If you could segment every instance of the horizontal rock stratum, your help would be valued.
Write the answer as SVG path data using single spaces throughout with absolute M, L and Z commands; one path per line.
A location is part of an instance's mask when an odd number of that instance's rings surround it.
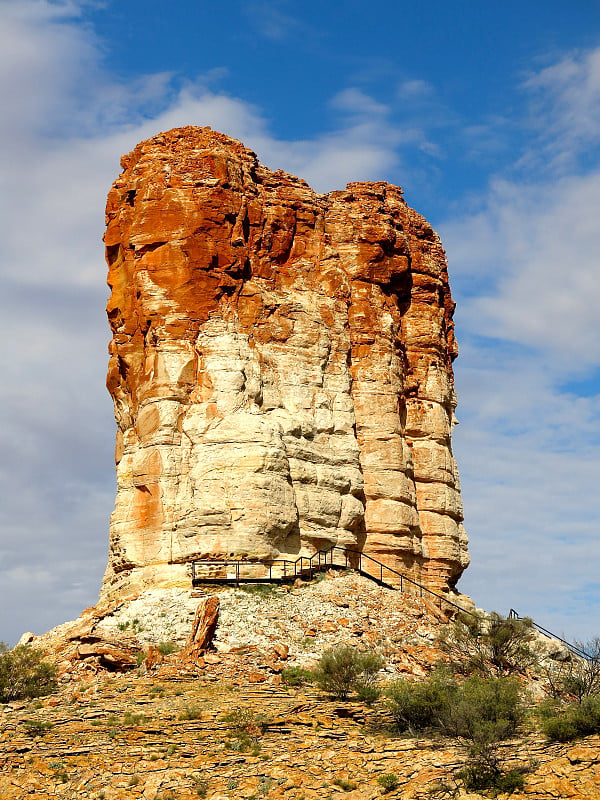
M 107 383 L 118 423 L 116 454 L 118 489 L 111 525 L 109 558 L 102 593 L 105 598 L 153 586 L 189 583 L 190 560 L 213 556 L 268 560 L 298 557 L 336 544 L 362 551 L 434 588 L 452 588 L 468 563 L 458 476 L 451 446 L 455 401 L 451 361 L 457 355 L 446 261 L 440 239 L 423 217 L 407 206 L 400 188 L 386 183 L 351 183 L 343 190 L 318 195 L 302 179 L 264 167 L 244 144 L 207 128 L 183 127 L 152 137 L 122 159 L 123 171 L 109 192 L 105 240 L 111 292 L 107 310 L 113 334 Z

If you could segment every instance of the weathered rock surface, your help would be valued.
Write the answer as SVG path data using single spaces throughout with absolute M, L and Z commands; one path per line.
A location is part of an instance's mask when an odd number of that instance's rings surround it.
M 214 596 L 208 596 L 199 603 L 197 608 L 192 626 L 192 630 L 183 655 L 191 659 L 197 658 L 207 650 L 213 641 L 218 622 L 220 603 L 219 597 Z
M 117 800 L 166 800 L 171 797 L 180 800 L 234 800 L 263 796 L 279 800 L 319 800 L 344 797 L 350 800 L 370 800 L 389 797 L 413 800 L 453 797 L 463 800 L 484 800 L 490 793 L 465 792 L 453 777 L 465 761 L 466 751 L 450 740 L 397 737 L 390 728 L 383 708 L 370 709 L 355 700 L 344 704 L 333 702 L 310 687 L 286 688 L 277 673 L 258 683 L 247 669 L 254 654 L 232 653 L 190 675 L 174 666 L 144 677 L 115 673 L 71 683 L 41 702 L 15 703 L 0 708 L 0 798 L 8 800 L 78 798 Z M 505 744 L 502 754 L 510 766 L 531 764 L 523 790 L 510 794 L 511 800 L 596 800 L 600 795 L 600 737 L 594 736 L 572 744 L 551 744 L 535 733 Z M 242 748 L 226 715 L 238 709 L 247 714 L 267 715 L 268 727 L 249 748 Z M 388 793 L 379 782 L 383 775 L 396 775 L 397 789 Z M 442 782 L 449 786 L 449 791 L 436 791 Z M 31 722 L 41 725 L 36 735 Z M 349 783 L 344 791 L 340 779 Z
M 359 549 L 435 587 L 453 586 L 468 562 L 457 470 L 450 443 L 455 401 L 451 363 L 456 354 L 446 261 L 439 237 L 422 217 L 407 206 L 400 188 L 383 183 L 352 183 L 345 190 L 319 195 L 298 178 L 266 168 L 239 142 L 206 128 L 186 127 L 161 134 L 141 144 L 122 160 L 123 171 L 109 193 L 105 239 L 111 291 L 108 312 L 113 335 L 107 385 L 114 399 L 118 427 L 116 453 L 118 489 L 111 525 L 109 561 L 103 586 L 104 600 L 154 585 L 173 586 L 188 584 L 190 559 L 226 555 L 264 560 L 298 557 L 335 544 Z

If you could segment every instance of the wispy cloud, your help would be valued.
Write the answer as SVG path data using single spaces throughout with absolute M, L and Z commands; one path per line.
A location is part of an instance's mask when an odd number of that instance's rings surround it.
M 177 125 L 206 124 L 241 139 L 258 152 L 263 162 L 301 175 L 322 191 L 342 187 L 350 179 L 381 179 L 399 160 L 399 146 L 412 146 L 414 136 L 391 125 L 385 108 L 352 88 L 338 96 L 337 127 L 308 140 L 284 141 L 272 136 L 259 108 L 215 90 L 215 71 L 195 82 L 179 83 L 165 72 L 120 83 L 103 69 L 99 42 L 79 20 L 79 3 L 0 1 L 0 83 L 3 94 L 2 124 L 3 146 L 0 152 L 0 278 L 2 282 L 0 333 L 5 344 L 0 355 L 0 413 L 10 423 L 1 430 L 0 492 L 5 499 L 0 510 L 0 587 L 15 609 L 9 619 L 3 618 L 0 637 L 14 641 L 24 629 L 42 630 L 76 615 L 95 600 L 106 557 L 108 518 L 114 499 L 112 404 L 103 390 L 108 336 L 104 310 L 107 293 L 101 240 L 106 192 L 119 171 L 119 158 L 140 140 Z
M 466 591 L 505 612 L 511 603 L 550 626 L 584 636 L 593 633 L 590 617 L 600 609 L 600 594 L 583 588 L 594 583 L 595 565 L 600 561 L 600 497 L 594 487 L 600 472 L 600 333 L 594 299 L 600 292 L 598 257 L 600 250 L 600 165 L 597 156 L 583 172 L 574 156 L 597 136 L 594 127 L 600 49 L 561 61 L 528 78 L 526 89 L 535 93 L 535 138 L 508 171 L 512 178 L 493 179 L 476 212 L 467 212 L 439 226 L 450 260 L 462 354 L 456 366 L 461 425 L 455 433 L 455 446 L 461 470 L 468 529 L 471 537 L 472 565 L 462 583 Z M 552 169 L 534 167 L 544 147 L 555 161 Z M 587 379 L 585 393 L 577 393 L 578 382 Z
M 285 0 L 254 0 L 246 4 L 245 12 L 252 26 L 265 38 L 277 42 L 283 41 L 293 34 L 297 34 L 306 29 L 306 24 L 300 21 L 290 10 L 290 3 Z
M 591 147 L 597 147 L 600 142 L 600 48 L 571 54 L 536 73 L 530 75 L 524 82 L 524 88 L 531 93 L 531 110 L 529 122 L 533 130 L 537 133 L 538 141 L 536 148 L 525 155 L 525 163 L 539 164 L 542 158 L 554 169 L 568 170 L 578 165 L 580 157 Z
M 16 609 L 0 630 L 0 638 L 15 639 L 26 627 L 41 630 L 72 616 L 95 600 L 106 552 L 108 517 L 113 503 L 112 416 L 109 398 L 103 391 L 108 334 L 103 311 L 107 291 L 101 241 L 104 197 L 119 168 L 119 156 L 148 136 L 180 124 L 208 124 L 245 141 L 268 164 L 301 175 L 320 191 L 343 187 L 348 180 L 388 178 L 393 174 L 414 175 L 413 154 L 441 146 L 431 132 L 456 127 L 457 120 L 417 78 L 402 86 L 403 108 L 422 109 L 399 124 L 397 110 L 356 86 L 343 87 L 330 103 L 335 118 L 330 129 L 305 140 L 285 141 L 273 136 L 260 109 L 218 90 L 215 73 L 185 85 L 169 74 L 151 75 L 126 82 L 115 80 L 103 67 L 100 44 L 78 18 L 80 4 L 0 0 L 0 87 L 3 99 L 0 163 L 0 277 L 2 281 L 0 413 L 9 422 L 0 433 L 4 461 L 0 464 L 0 489 L 5 500 L 0 511 L 0 586 Z M 463 357 L 457 362 L 461 425 L 455 434 L 474 560 L 464 584 L 480 602 L 503 609 L 508 602 L 536 615 L 559 603 L 573 614 L 592 601 L 599 542 L 593 530 L 600 518 L 594 478 L 600 467 L 597 399 L 565 391 L 565 382 L 592 375 L 600 360 L 600 345 L 595 315 L 600 185 L 597 169 L 576 170 L 568 156 L 570 147 L 582 153 L 595 140 L 597 51 L 572 56 L 528 78 L 528 89 L 538 102 L 538 143 L 562 161 L 559 178 L 496 178 L 474 212 L 469 211 L 439 226 L 451 260 Z M 495 594 L 491 587 L 499 574 L 504 578 Z M 560 619 L 570 628 L 574 620 L 565 613 Z M 32 575 L 37 583 L 35 599 L 30 592 Z

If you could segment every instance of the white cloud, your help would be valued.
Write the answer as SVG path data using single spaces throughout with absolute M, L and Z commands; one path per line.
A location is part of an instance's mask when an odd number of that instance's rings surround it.
M 106 192 L 119 170 L 119 158 L 140 140 L 177 125 L 205 124 L 246 141 L 266 163 L 298 173 L 323 190 L 344 186 L 348 178 L 379 178 L 397 159 L 395 148 L 403 137 L 384 120 L 372 120 L 359 112 L 336 130 L 311 140 L 287 142 L 273 138 L 258 108 L 208 88 L 214 73 L 177 89 L 168 74 L 150 75 L 125 84 L 115 81 L 101 69 L 98 45 L 92 34 L 78 23 L 78 3 L 0 1 L 0 85 L 3 91 L 2 127 L 3 147 L 0 153 L 0 277 L 3 286 L 0 331 L 4 345 L 0 357 L 0 411 L 6 423 L 0 434 L 3 456 L 0 466 L 0 489 L 5 500 L 0 511 L 0 588 L 15 610 L 3 623 L 0 637 L 14 641 L 25 628 L 41 631 L 76 614 L 95 600 L 106 557 L 108 518 L 114 500 L 113 425 L 110 399 L 103 390 L 109 334 L 103 310 L 107 294 L 101 239 Z
M 538 133 L 543 147 L 542 152 L 538 149 L 536 155 L 543 158 L 552 157 L 551 166 L 569 168 L 583 148 L 600 143 L 600 48 L 574 53 L 530 76 L 523 85 L 533 94 L 531 124 Z
M 245 5 L 245 13 L 250 23 L 263 37 L 275 41 L 283 41 L 292 33 L 307 32 L 307 26 L 301 22 L 288 11 L 289 3 L 284 0 L 253 0 Z
M 113 500 L 112 427 L 110 400 L 103 392 L 108 332 L 103 313 L 106 291 L 101 237 L 105 194 L 119 169 L 119 156 L 155 132 L 184 124 L 208 124 L 251 145 L 265 163 L 300 175 L 321 191 L 343 187 L 347 180 L 386 178 L 401 166 L 401 152 L 431 147 L 421 125 L 396 126 L 386 106 L 351 86 L 331 102 L 340 115 L 338 128 L 311 139 L 288 142 L 273 138 L 260 109 L 210 88 L 210 77 L 179 88 L 168 74 L 146 76 L 124 85 L 103 72 L 97 41 L 77 20 L 78 4 L 0 0 L 0 76 L 3 146 L 0 156 L 0 273 L 2 281 L 0 410 L 6 423 L 0 434 L 4 457 L 0 469 L 3 503 L 0 533 L 0 586 L 17 610 L 4 624 L 0 637 L 14 640 L 24 628 L 44 629 L 76 614 L 95 599 L 106 552 L 108 518 Z M 503 609 L 510 604 L 543 617 L 556 601 L 568 605 L 570 613 L 582 613 L 577 587 L 594 583 L 598 552 L 593 527 L 600 517 L 595 484 L 599 463 L 597 403 L 561 392 L 561 382 L 599 366 L 598 326 L 595 321 L 600 193 L 597 174 L 563 174 L 559 182 L 494 181 L 479 211 L 441 226 L 455 280 L 463 354 L 458 363 L 459 415 L 463 422 L 455 434 L 474 558 L 464 583 L 480 601 Z M 585 84 L 588 100 L 595 98 L 596 59 L 581 56 L 572 68 L 531 78 L 531 89 L 564 98 L 554 106 L 556 153 L 573 135 L 560 115 L 563 106 L 576 122 L 579 114 L 557 88 Z M 590 110 L 573 142 L 592 141 L 593 115 Z M 426 86 L 404 86 L 406 96 L 427 96 Z M 598 604 L 588 590 L 585 602 Z M 496 339 L 481 344 L 482 333 Z
M 467 526 L 471 539 L 472 564 L 461 585 L 483 604 L 506 612 L 511 604 L 553 629 L 584 637 L 594 633 L 600 602 L 598 525 L 600 521 L 600 495 L 596 489 L 600 466 L 600 332 L 596 308 L 600 287 L 600 172 L 596 166 L 584 173 L 575 170 L 568 152 L 593 139 L 594 105 L 597 101 L 599 50 L 563 61 L 530 78 L 527 86 L 538 91 L 539 127 L 543 142 L 561 162 L 561 172 L 537 172 L 537 179 L 493 179 L 478 209 L 439 226 L 448 253 L 457 307 L 457 328 L 463 351 L 456 366 L 460 425 L 453 437 L 462 479 Z M 569 384 L 587 380 L 587 396 L 578 394 Z M 518 165 L 535 163 L 530 151 Z M 538 139 L 528 150 L 542 147 Z
M 465 296 L 461 304 L 464 324 L 470 332 L 523 344 L 551 356 L 550 368 L 555 374 L 568 372 L 571 376 L 600 364 L 600 327 L 597 323 L 596 298 L 600 292 L 600 227 L 597 222 L 600 209 L 600 171 L 582 175 L 564 176 L 556 181 L 534 184 L 496 180 L 491 184 L 484 207 L 480 212 L 443 225 L 444 240 L 455 266 L 456 282 Z
M 408 99 L 412 100 L 426 98 L 430 98 L 434 91 L 432 85 L 426 81 L 420 79 L 404 80 L 398 87 L 397 94 L 400 99 Z

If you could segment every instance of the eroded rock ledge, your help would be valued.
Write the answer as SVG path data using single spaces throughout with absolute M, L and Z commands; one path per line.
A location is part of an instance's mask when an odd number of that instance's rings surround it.
M 189 560 L 208 555 L 258 558 L 297 557 L 334 544 L 357 548 L 439 589 L 453 586 L 468 562 L 457 470 L 450 443 L 455 401 L 451 363 L 456 354 L 446 260 L 439 238 L 425 219 L 406 205 L 400 188 L 384 183 L 350 183 L 345 190 L 319 195 L 299 178 L 265 168 L 242 143 L 206 128 L 184 127 L 144 141 L 122 160 L 123 171 L 109 192 L 105 238 L 111 293 L 107 312 L 113 333 L 107 385 L 114 399 L 118 427 L 116 453 L 118 486 L 102 597 L 189 582 Z

